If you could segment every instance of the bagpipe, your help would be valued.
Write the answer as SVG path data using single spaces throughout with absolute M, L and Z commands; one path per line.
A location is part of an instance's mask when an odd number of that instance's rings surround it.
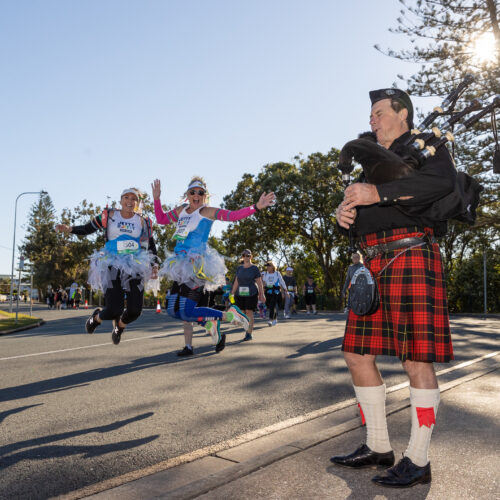
M 472 101 L 462 110 L 458 112 L 453 111 L 458 99 L 465 89 L 474 80 L 468 74 L 462 83 L 415 128 L 410 131 L 410 136 L 391 150 L 386 149 L 378 144 L 375 134 L 368 132 L 361 134 L 358 138 L 345 144 L 340 153 L 338 167 L 341 171 L 344 186 L 349 185 L 354 160 L 361 165 L 367 182 L 376 185 L 416 175 L 426 160 L 436 154 L 437 150 L 448 142 L 453 143 L 456 137 L 468 130 L 486 115 L 492 112 L 492 126 L 496 143 L 493 167 L 494 173 L 500 173 L 500 149 L 496 130 L 495 109 L 500 106 L 500 95 L 495 96 L 487 102 Z M 483 187 L 471 176 L 463 172 L 458 172 L 454 190 L 446 196 L 429 206 L 422 207 L 396 206 L 403 212 L 409 215 L 417 215 L 424 214 L 434 220 L 441 221 L 452 219 L 473 224 L 476 218 L 476 209 L 479 203 L 479 197 Z M 451 116 L 439 126 L 434 126 L 428 131 L 424 130 L 445 114 Z M 473 111 L 478 112 L 458 123 Z M 457 128 L 453 131 L 455 124 Z

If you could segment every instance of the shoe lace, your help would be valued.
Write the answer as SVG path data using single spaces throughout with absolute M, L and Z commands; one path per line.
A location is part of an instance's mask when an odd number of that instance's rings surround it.
M 407 457 L 403 457 L 396 466 L 395 466 L 391 469 L 392 473 L 398 476 L 403 476 L 405 475 L 412 470 L 413 466 L 413 464 L 411 460 Z

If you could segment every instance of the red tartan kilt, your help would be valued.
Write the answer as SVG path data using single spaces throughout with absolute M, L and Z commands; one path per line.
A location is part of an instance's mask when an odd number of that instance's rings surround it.
M 374 276 L 395 256 L 400 254 L 377 279 L 380 295 L 380 307 L 373 315 L 358 316 L 349 310 L 342 350 L 362 354 L 398 356 L 402 361 L 408 360 L 432 362 L 447 362 L 454 359 L 450 332 L 445 282 L 443 276 L 442 263 L 438 244 L 427 243 L 422 246 L 408 250 L 400 249 L 378 256 L 364 262 Z M 423 235 L 415 228 L 402 228 L 380 233 L 367 235 L 362 238 L 361 247 L 371 246 L 403 238 Z M 431 230 L 425 230 L 432 235 Z

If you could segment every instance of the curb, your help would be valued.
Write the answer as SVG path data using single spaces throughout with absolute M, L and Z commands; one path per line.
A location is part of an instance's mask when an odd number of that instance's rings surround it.
M 15 329 L 4 331 L 0 331 L 0 335 L 5 335 L 19 332 L 35 328 L 45 324 L 45 320 L 42 320 L 38 322 L 30 325 L 29 325 Z
M 361 427 L 360 419 L 357 417 L 342 424 L 316 433 L 309 438 L 302 439 L 277 448 L 247 461 L 240 463 L 171 491 L 156 498 L 164 498 L 182 500 L 192 499 L 225 485 L 285 458 L 289 457 Z M 498 366 L 493 368 L 490 367 L 449 382 L 442 385 L 440 393 L 444 392 L 500 369 Z M 399 412 L 411 406 L 408 398 L 402 401 L 393 404 L 386 408 L 386 416 Z
M 185 500 L 195 498 L 250 474 L 281 460 L 316 446 L 354 430 L 363 427 L 358 416 L 335 426 L 316 432 L 309 437 L 281 445 L 260 455 L 224 468 L 222 471 L 213 473 L 172 490 L 166 492 L 164 496 L 155 496 L 155 498 L 181 499 Z M 185 463 L 193 463 L 200 459 L 210 456 L 226 460 L 218 453 L 229 448 L 219 448 L 215 445 L 208 449 L 198 450 L 203 452 L 197 457 L 188 461 L 178 461 L 167 466 L 164 461 L 158 464 L 146 473 L 144 469 L 131 472 L 57 496 L 57 500 L 75 500 L 88 497 L 114 489 L 137 480 L 142 480 L 157 473 L 174 468 Z M 500 369 L 499 363 L 493 365 L 440 385 L 441 394 L 463 384 L 487 375 Z M 391 415 L 410 407 L 410 401 L 409 397 L 389 405 L 386 409 L 386 416 Z M 353 399 L 340 409 L 356 404 L 354 397 Z M 499 352 L 485 356 L 484 359 L 496 356 Z M 400 385 L 394 386 L 394 391 L 401 389 Z

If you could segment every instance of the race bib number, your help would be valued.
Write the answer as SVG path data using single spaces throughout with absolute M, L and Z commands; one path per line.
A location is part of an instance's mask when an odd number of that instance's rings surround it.
M 289 285 L 288 287 L 288 291 L 293 292 L 294 290 L 294 286 Z
M 249 296 L 250 294 L 249 287 L 240 286 L 239 289 L 239 295 L 242 296 Z
M 187 237 L 189 233 L 188 228 L 188 224 L 190 220 L 190 218 L 186 217 L 187 218 L 183 218 L 178 221 L 176 230 L 172 238 L 175 240 L 185 240 Z
M 135 241 L 133 240 L 119 240 L 115 243 L 117 243 L 117 253 L 120 254 L 130 254 L 138 252 L 139 248 L 139 244 Z
M 313 289 L 309 289 L 308 288 L 307 293 L 314 293 L 314 290 Z

